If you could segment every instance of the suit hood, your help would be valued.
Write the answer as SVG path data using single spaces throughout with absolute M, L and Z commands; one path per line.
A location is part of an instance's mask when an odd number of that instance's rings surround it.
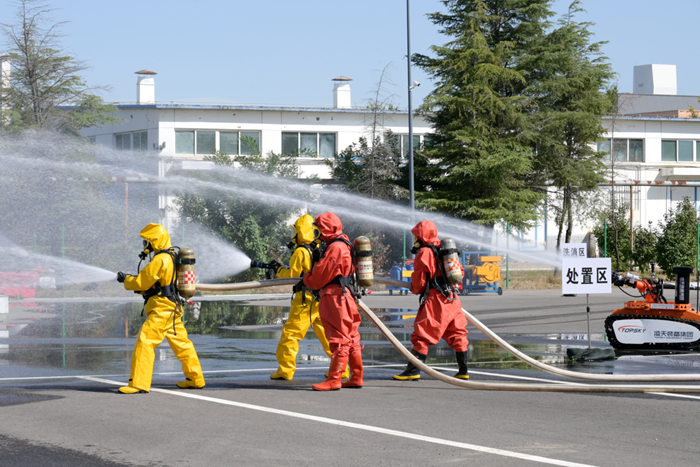
M 321 233 L 322 238 L 327 242 L 334 239 L 343 234 L 342 229 L 342 224 L 339 218 L 333 212 L 326 212 L 316 217 L 316 223 Z
M 438 247 L 441 245 L 440 239 L 437 236 L 437 228 L 432 221 L 426 220 L 418 223 L 411 231 L 415 237 L 421 241 L 424 245 L 428 244 L 432 244 Z
M 295 235 L 292 237 L 292 241 L 298 245 L 311 243 L 315 240 L 314 231 L 316 227 L 313 217 L 309 214 L 305 214 L 298 218 L 293 226 L 295 230 Z
M 161 225 L 152 223 L 144 227 L 140 234 L 142 238 L 151 243 L 155 252 L 156 251 L 166 249 L 171 247 L 170 237 L 166 229 Z

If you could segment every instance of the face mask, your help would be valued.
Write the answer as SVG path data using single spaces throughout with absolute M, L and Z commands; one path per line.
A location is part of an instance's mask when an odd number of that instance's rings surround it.
M 421 241 L 418 239 L 416 239 L 414 243 L 414 247 L 411 249 L 411 253 L 415 255 L 422 246 L 423 246 Z
M 148 241 L 144 239 L 143 242 L 143 250 L 139 255 L 139 259 L 144 260 L 153 250 L 153 249 L 152 245 Z

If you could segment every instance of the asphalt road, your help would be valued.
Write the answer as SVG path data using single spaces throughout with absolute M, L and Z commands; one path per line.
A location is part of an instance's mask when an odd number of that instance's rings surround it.
M 667 465 L 699 465 L 700 448 L 696 442 L 700 396 L 675 396 L 648 394 L 604 394 L 480 391 L 460 389 L 426 377 L 417 382 L 398 382 L 390 379 L 395 370 L 376 362 L 367 369 L 364 389 L 318 393 L 310 390 L 310 385 L 321 380 L 325 365 L 312 366 L 298 372 L 293 382 L 269 380 L 270 368 L 231 369 L 208 374 L 206 389 L 185 391 L 173 388 L 178 376 L 160 376 L 151 394 L 119 395 L 114 391 L 124 380 L 124 375 L 98 375 L 71 379 L 59 370 L 38 379 L 0 377 L 0 466 L 90 465 L 95 466 L 144 466 L 317 465 L 321 466 L 372 465 L 472 465 L 487 466 L 555 465 L 636 466 Z M 524 335 L 586 333 L 586 297 L 562 297 L 558 291 L 506 291 L 502 297 L 493 294 L 462 297 L 463 306 L 497 333 L 520 338 Z M 562 380 L 539 371 L 470 368 L 473 380 L 498 382 Z M 600 333 L 604 318 L 627 298 L 620 293 L 590 296 L 592 331 Z M 365 297 L 371 308 L 416 308 L 416 297 L 381 294 Z M 615 368 L 632 373 L 639 360 L 617 362 Z M 287 305 L 289 297 L 253 303 Z M 697 364 L 694 356 L 684 355 L 684 370 Z M 675 372 L 673 363 L 656 366 L 663 372 Z

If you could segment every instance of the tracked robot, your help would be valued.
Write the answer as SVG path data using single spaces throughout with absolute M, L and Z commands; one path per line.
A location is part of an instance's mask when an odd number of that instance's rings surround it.
M 644 300 L 636 300 L 625 302 L 624 308 L 617 309 L 605 320 L 605 330 L 609 341 L 615 349 L 653 349 L 676 350 L 692 350 L 700 348 L 700 313 L 691 306 L 689 292 L 690 285 L 689 281 L 690 275 L 693 271 L 692 267 L 674 267 L 673 272 L 677 278 L 675 286 L 655 277 L 653 264 L 650 279 L 642 279 L 631 274 L 624 276 L 613 271 L 612 278 L 613 284 L 622 290 L 623 285 L 637 289 Z M 664 287 L 675 288 L 675 302 L 669 302 L 664 296 Z

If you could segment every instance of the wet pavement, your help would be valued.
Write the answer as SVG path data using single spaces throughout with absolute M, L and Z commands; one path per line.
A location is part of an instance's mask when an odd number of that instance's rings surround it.
M 154 459 L 146 450 L 132 458 L 132 448 L 125 446 L 116 454 L 87 448 L 53 431 L 39 436 L 44 427 L 24 422 L 27 413 L 36 421 L 56 418 L 59 404 L 81 406 L 81 410 L 69 412 L 64 423 L 112 423 L 103 416 L 104 405 L 116 403 L 132 417 L 138 417 L 138 410 L 146 410 L 157 420 L 162 414 L 143 407 L 143 401 L 174 397 L 173 384 L 182 378 L 180 364 L 166 342 L 157 349 L 152 393 L 134 398 L 113 396 L 118 383 L 127 381 L 134 339 L 143 321 L 141 302 L 130 299 L 40 301 L 11 301 L 6 338 L 0 338 L 0 406 L 5 411 L 15 411 L 17 425 L 0 427 L 0 465 L 43 465 L 30 458 L 6 457 L 16 464 L 2 463 L 2 452 L 26 453 L 24 446 L 74 450 L 88 461 L 94 456 L 109 465 L 153 465 Z M 270 381 L 269 376 L 276 368 L 275 349 L 289 311 L 289 296 L 257 296 L 205 297 L 186 309 L 185 325 L 195 345 L 207 378 L 207 388 L 192 393 L 230 401 L 242 397 L 248 403 L 268 407 L 274 401 L 275 410 L 296 410 L 307 416 L 335 417 L 351 421 L 358 418 L 334 406 L 328 395 L 309 391 L 310 385 L 323 379 L 329 361 L 313 331 L 301 342 L 294 381 Z M 498 413 L 518 400 L 525 404 L 540 400 L 551 419 L 535 431 L 556 433 L 558 426 L 570 431 L 570 448 L 551 448 L 556 438 L 540 439 L 507 429 L 502 433 L 497 419 L 483 412 L 487 432 L 499 434 L 495 439 L 481 439 L 485 446 L 503 445 L 512 447 L 515 438 L 522 438 L 519 453 L 548 457 L 553 451 L 561 462 L 583 462 L 592 465 L 608 465 L 604 457 L 592 455 L 584 446 L 598 436 L 590 425 L 596 420 L 585 411 L 595 411 L 602 395 L 499 393 L 459 389 L 425 377 L 419 383 L 397 383 L 390 378 L 406 361 L 365 318 L 361 328 L 366 379 L 365 391 L 344 391 L 343 405 L 371 407 L 387 416 L 374 423 L 389 424 L 405 432 L 452 439 L 444 428 L 421 429 L 409 414 L 398 416 L 386 397 L 406 408 L 421 400 L 420 423 L 431 427 L 442 417 L 456 417 L 439 399 L 464 399 L 464 418 L 472 419 L 471 400 L 481 399 Z M 581 297 L 565 298 L 556 291 L 522 291 L 503 294 L 462 297 L 462 305 L 512 345 L 536 359 L 558 367 L 581 372 L 617 374 L 700 373 L 700 352 L 654 352 L 618 353 L 618 359 L 600 362 L 572 363 L 566 360 L 566 348 L 588 346 L 585 304 L 581 312 Z M 472 379 L 505 382 L 564 381 L 521 362 L 470 326 L 469 362 Z M 603 397 L 619 405 L 621 427 L 600 427 L 612 437 L 624 428 L 627 404 L 653 407 L 653 421 L 647 420 L 649 407 L 635 409 L 631 416 L 650 424 L 665 422 L 664 409 L 675 416 L 681 428 L 694 419 L 676 404 L 694 408 L 700 398 L 696 396 L 608 395 Z M 365 301 L 409 349 L 416 302 L 415 297 L 396 297 L 385 292 L 365 297 Z M 591 297 L 591 342 L 596 347 L 608 347 L 602 332 L 602 320 L 625 299 L 614 294 Z M 443 342 L 431 348 L 427 362 L 450 373 L 456 367 L 452 350 Z M 479 465 L 520 465 L 516 460 L 538 461 L 494 453 L 479 456 Z M 260 458 L 252 451 L 237 461 L 244 465 L 263 465 L 284 455 L 268 443 L 269 456 Z M 387 466 L 422 458 L 423 465 L 442 464 L 431 457 L 384 457 L 379 450 L 372 459 Z M 573 441 L 577 435 L 567 420 L 575 413 L 590 431 L 583 440 Z M 681 443 L 687 435 L 681 435 L 674 457 L 680 464 L 699 448 Z M 188 434 L 196 439 L 216 431 L 218 422 L 198 418 L 198 434 Z M 314 448 L 309 455 L 300 457 L 291 465 L 341 465 L 313 456 Z M 509 425 L 528 424 L 528 411 L 511 410 L 507 416 Z M 246 422 L 254 432 L 277 422 L 249 416 Z M 221 446 L 215 454 L 208 453 L 209 465 L 228 465 Z M 204 402 L 176 400 L 184 412 L 191 413 Z M 453 446 L 466 460 L 480 450 Z M 177 459 L 165 454 L 159 465 L 183 465 Z M 347 447 L 345 435 L 341 429 L 337 440 Z M 363 423 L 374 420 L 370 411 Z M 650 465 L 619 462 L 615 465 Z M 615 447 L 609 442 L 601 452 Z M 241 435 L 235 426 L 226 429 Z M 638 457 L 628 453 L 630 463 Z M 545 400 L 557 401 L 550 408 Z M 134 434 L 122 434 L 122 440 Z M 138 404 L 131 411 L 130 402 Z

